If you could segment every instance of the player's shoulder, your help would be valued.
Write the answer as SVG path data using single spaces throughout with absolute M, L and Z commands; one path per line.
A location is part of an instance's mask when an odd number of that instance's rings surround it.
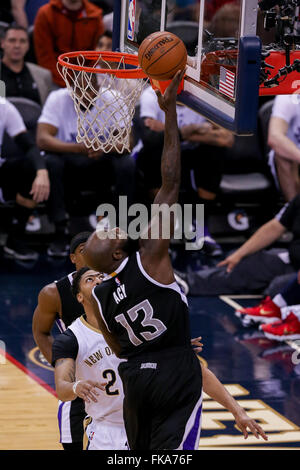
M 54 281 L 55 284 L 58 285 L 56 284 L 66 283 L 71 285 L 73 281 L 73 276 L 75 275 L 76 271 L 74 271 L 62 277 L 57 280 Z
M 69 327 L 65 331 L 60 334 L 55 338 L 52 346 L 52 350 L 53 358 L 52 365 L 55 366 L 56 360 L 64 358 L 64 359 L 68 358 L 76 360 L 77 355 L 79 347 L 77 338 L 73 331 Z
M 65 331 L 61 333 L 55 338 L 55 342 L 57 343 L 64 344 L 77 344 L 78 342 L 75 334 L 71 328 L 71 324 Z M 78 320 L 77 318 L 74 323 Z
M 60 300 L 59 293 L 55 281 L 44 286 L 39 293 L 39 303 L 46 302 L 50 305 L 57 304 Z

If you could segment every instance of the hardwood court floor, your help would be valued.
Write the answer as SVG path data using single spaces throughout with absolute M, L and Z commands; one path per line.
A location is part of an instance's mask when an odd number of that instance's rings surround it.
M 201 358 L 225 385 L 229 391 L 247 411 L 249 415 L 259 422 L 269 437 L 269 442 L 258 441 L 251 436 L 245 441 L 235 425 L 232 415 L 208 397 L 204 396 L 200 449 L 300 449 L 300 361 L 293 362 L 296 344 L 281 344 L 268 340 L 255 328 L 244 328 L 234 314 L 234 309 L 237 303 L 244 306 L 255 304 L 258 298 L 228 297 L 189 297 L 192 337 L 202 336 L 204 347 Z M 5 364 L 0 354 L 0 450 L 60 450 L 57 420 L 57 399 L 55 395 L 53 370 L 40 354 L 32 336 L 32 316 L 40 289 L 48 283 L 65 275 L 74 269 L 68 261 L 54 261 L 41 256 L 37 263 L 27 266 L 0 258 L 0 350 L 6 349 L 7 358 Z
M 57 419 L 57 398 L 35 380 L 9 360 L 4 361 L 3 356 L 1 354 L 0 377 L 0 415 L 2 418 L 6 417 L 0 428 L 0 450 L 58 450 L 62 448 L 59 442 Z

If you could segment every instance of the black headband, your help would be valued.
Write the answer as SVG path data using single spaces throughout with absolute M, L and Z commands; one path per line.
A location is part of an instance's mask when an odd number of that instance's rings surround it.
M 82 232 L 73 237 L 70 243 L 70 254 L 74 253 L 77 247 L 81 244 L 86 242 L 92 233 L 93 232 Z

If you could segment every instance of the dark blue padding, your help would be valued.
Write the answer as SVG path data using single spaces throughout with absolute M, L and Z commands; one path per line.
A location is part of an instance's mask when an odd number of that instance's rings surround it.
M 256 36 L 252 37 L 240 37 L 238 70 L 237 97 L 235 119 L 235 128 L 237 134 L 246 134 L 253 133 L 257 127 L 259 99 L 259 84 L 261 65 L 261 41 L 259 37 Z
M 120 39 L 121 19 L 121 1 L 119 0 L 114 0 L 113 21 L 113 34 L 112 47 L 112 51 L 119 51 L 120 49 Z
M 255 132 L 257 125 L 259 90 L 259 80 L 261 61 L 261 40 L 256 36 L 252 37 L 244 37 L 240 38 L 238 63 L 238 76 L 236 94 L 236 104 L 235 119 L 231 118 L 207 103 L 188 92 L 184 91 L 178 96 L 178 100 L 201 114 L 208 119 L 223 127 L 228 129 L 239 135 L 249 135 Z

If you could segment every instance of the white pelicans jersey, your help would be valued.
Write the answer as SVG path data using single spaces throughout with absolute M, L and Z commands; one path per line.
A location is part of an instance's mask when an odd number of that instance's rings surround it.
M 107 382 L 104 392 L 97 388 L 99 394 L 97 403 L 91 401 L 85 404 L 85 408 L 88 415 L 94 420 L 117 425 L 124 426 L 123 417 L 123 389 L 122 382 L 118 373 L 118 366 L 121 360 L 116 357 L 105 341 L 101 332 L 87 323 L 83 315 L 72 323 L 69 328 L 76 338 L 78 345 L 78 350 L 76 360 L 76 381 L 81 380 L 90 380 L 100 382 Z

